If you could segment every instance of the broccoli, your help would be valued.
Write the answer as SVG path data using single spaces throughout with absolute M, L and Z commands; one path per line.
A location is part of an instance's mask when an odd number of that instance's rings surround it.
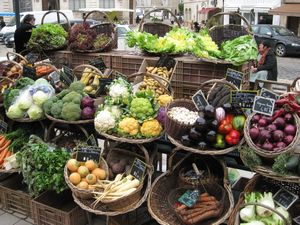
M 31 79 L 27 77 L 24 77 L 20 79 L 16 82 L 15 88 L 17 89 L 21 89 L 29 85 L 33 85 L 34 84 L 34 80 Z
M 61 113 L 61 118 L 68 121 L 75 121 L 79 119 L 80 119 L 81 113 L 80 105 L 76 104 L 72 102 L 67 102 L 69 103 L 64 103 L 63 106 Z
M 56 96 L 53 96 L 51 97 L 43 103 L 43 109 L 46 114 L 50 114 L 52 105 L 59 100 L 57 98 Z
M 19 96 L 19 91 L 20 93 L 19 89 L 10 89 L 12 88 L 8 89 L 4 91 L 3 104 L 5 109 L 7 110 L 12 103 L 15 97 Z
M 274 163 L 272 167 L 273 171 L 274 171 L 282 175 L 288 175 L 289 173 L 288 169 L 285 166 L 285 165 L 288 161 L 290 157 L 290 154 L 288 153 L 282 153 L 284 154 L 280 154 L 276 159 L 275 157 Z
M 64 89 L 66 90 L 62 90 L 59 94 L 56 95 L 58 99 L 62 99 L 63 97 L 71 92 L 69 89 Z
M 56 118 L 61 118 L 61 114 L 63 106 L 63 104 L 64 104 L 62 100 L 58 100 L 58 101 L 52 104 L 51 110 L 51 114 Z
M 74 91 L 71 91 L 71 92 L 64 96 L 62 99 L 63 102 L 66 103 L 72 102 L 76 104 L 80 105 L 80 104 L 82 97 L 80 94 Z
M 81 94 L 83 93 L 83 90 L 85 86 L 82 82 L 78 81 L 71 83 L 70 87 L 68 88 L 72 91 L 74 91 Z
M 250 168 L 255 168 L 253 167 L 258 166 L 262 165 L 262 161 L 260 157 L 254 152 L 254 150 L 247 146 L 244 146 L 244 145 L 239 148 L 240 156 L 247 167 L 248 166 Z

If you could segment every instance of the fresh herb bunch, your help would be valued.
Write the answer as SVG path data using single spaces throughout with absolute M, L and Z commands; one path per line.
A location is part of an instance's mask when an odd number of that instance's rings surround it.
M 28 190 L 30 195 L 35 196 L 39 195 L 42 191 L 53 190 L 59 193 L 67 188 L 64 178 L 64 167 L 67 161 L 70 157 L 70 154 L 63 148 L 59 148 L 51 146 L 44 142 L 39 138 L 32 135 L 29 141 L 23 148 L 21 152 L 17 154 L 17 162 L 19 163 L 22 174 L 25 182 L 28 186 Z
M 90 25 L 86 22 L 83 23 L 74 25 L 70 31 L 69 32 L 69 45 L 71 50 L 77 50 L 75 49 L 84 50 L 89 50 L 93 48 L 93 42 L 96 38 L 97 36 L 97 34 L 95 30 L 90 29 Z
M 240 157 L 243 158 L 245 165 L 252 169 L 253 168 L 257 166 L 258 166 L 262 165 L 262 161 L 260 157 L 255 153 L 253 149 L 252 149 L 246 145 L 241 145 L 243 146 L 239 147 Z

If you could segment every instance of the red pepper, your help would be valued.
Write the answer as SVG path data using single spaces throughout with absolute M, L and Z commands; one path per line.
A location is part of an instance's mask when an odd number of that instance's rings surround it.
M 229 122 L 226 118 L 222 120 L 219 126 L 218 131 L 221 134 L 227 134 L 233 130 L 233 127 L 230 121 Z
M 232 123 L 233 121 L 234 115 L 232 114 L 228 114 L 225 116 L 225 120 L 229 122 L 227 123 Z
M 236 130 L 233 130 L 225 136 L 225 140 L 227 144 L 231 145 L 235 145 L 239 143 L 240 139 L 240 132 Z

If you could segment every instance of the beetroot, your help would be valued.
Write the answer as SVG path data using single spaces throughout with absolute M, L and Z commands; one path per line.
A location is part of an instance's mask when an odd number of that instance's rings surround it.
M 284 129 L 284 133 L 287 135 L 293 135 L 293 137 L 296 133 L 296 127 L 294 125 L 288 124 Z
M 258 138 L 259 134 L 260 133 L 258 128 L 254 127 L 250 129 L 249 133 L 252 140 L 256 140 Z
M 273 123 L 275 124 L 277 128 L 283 130 L 286 125 L 285 120 L 281 117 L 279 117 L 275 119 Z
M 271 151 L 273 150 L 273 145 L 267 141 L 262 145 L 262 148 L 266 150 Z
M 279 130 L 276 130 L 274 131 L 272 137 L 273 135 L 273 140 L 276 142 L 281 142 L 283 140 L 284 136 L 284 135 L 283 131 Z
M 256 114 L 252 117 L 251 122 L 254 123 L 258 123 L 258 122 L 261 118 L 261 116 L 257 114 Z
M 294 136 L 292 135 L 288 135 L 284 137 L 283 142 L 288 146 L 291 142 L 292 144 L 292 142 L 294 138 Z
M 277 128 L 275 124 L 270 124 L 267 126 L 267 130 L 269 130 L 271 132 L 275 131 L 276 129 L 277 131 Z
M 268 124 L 267 120 L 262 118 L 258 121 L 258 125 L 261 127 L 266 127 Z
M 291 113 L 286 113 L 284 117 L 285 122 L 288 123 L 293 123 L 293 117 Z

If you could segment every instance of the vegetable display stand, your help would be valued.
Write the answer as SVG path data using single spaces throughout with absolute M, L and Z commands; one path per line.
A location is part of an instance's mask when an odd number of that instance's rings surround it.
M 145 19 L 150 15 L 151 17 L 151 13 L 163 11 L 164 12 L 170 13 L 172 18 L 174 18 L 174 19 L 180 29 L 181 26 L 179 21 L 177 18 L 173 13 L 173 12 L 165 8 L 157 8 L 152 10 L 151 10 L 145 14 L 140 22 L 139 29 L 137 29 L 141 32 L 145 32 L 150 33 L 155 35 L 156 34 L 161 37 L 166 36 L 164 35 L 172 29 L 172 26 L 168 24 L 166 24 L 162 22 L 145 22 Z
M 145 176 L 142 182 L 136 190 L 128 195 L 112 200 L 102 200 L 96 204 L 94 199 L 79 199 L 73 192 L 73 197 L 76 203 L 83 209 L 94 214 L 98 215 L 115 216 L 127 213 L 133 211 L 142 205 L 147 198 L 150 189 L 151 183 L 151 179 L 153 171 L 153 167 L 150 161 L 148 151 L 142 145 L 140 148 L 136 148 L 137 152 L 135 153 L 128 150 L 115 148 L 115 144 L 108 147 L 110 149 L 107 156 L 107 159 L 117 159 L 114 157 L 125 157 L 129 158 L 132 163 L 136 157 L 141 157 L 145 162 L 147 166 Z M 138 155 L 135 154 L 138 153 Z
M 201 156 L 189 153 L 176 164 L 172 161 L 175 154 L 172 154 L 168 162 L 169 166 L 168 170 L 157 178 L 152 185 L 148 198 L 147 205 L 148 203 L 148 209 L 151 215 L 159 224 L 166 225 L 180 225 L 184 224 L 178 217 L 173 207 L 168 200 L 171 191 L 179 187 L 189 187 L 192 189 L 199 188 L 214 183 L 216 179 L 208 180 L 205 183 L 196 185 L 182 186 L 182 183 L 178 182 L 179 173 L 181 169 L 186 167 L 191 168 L 192 163 L 196 163 L 200 171 L 208 172 L 203 167 L 203 162 L 206 162 L 208 166 L 209 166 L 214 178 L 218 177 L 218 185 L 220 185 L 224 191 L 224 199 L 222 192 L 215 193 L 215 198 L 218 199 L 222 198 L 222 206 L 224 210 L 219 217 L 210 218 L 199 223 L 204 225 L 208 224 L 212 225 L 222 224 L 229 216 L 233 208 L 233 198 L 227 177 L 227 169 L 224 162 L 210 156 Z
M 9 178 L 4 181 L 0 183 L 0 190 L 3 207 L 8 210 L 19 213 L 23 218 L 27 218 L 28 217 L 33 218 L 32 211 L 32 205 L 31 203 L 32 199 L 26 190 L 28 188 L 22 183 L 22 179 L 23 179 L 21 175 L 15 174 Z
M 281 182 L 266 178 L 258 174 L 257 174 L 249 180 L 245 188 L 243 193 L 241 194 L 239 199 L 228 221 L 228 225 L 236 225 L 240 224 L 240 222 L 239 213 L 241 208 L 244 204 L 245 203 L 245 199 L 244 195 L 245 193 L 256 192 L 270 192 L 274 195 L 277 191 L 283 188 L 291 192 L 296 195 L 300 194 L 299 184 L 293 184 L 285 182 Z M 299 200 L 297 200 L 288 210 L 289 213 L 291 218 L 295 218 L 294 217 L 299 215 L 300 206 L 299 204 Z M 291 225 L 291 221 L 284 219 L 280 215 L 280 213 L 276 212 L 283 222 L 283 224 L 290 225 Z
M 251 28 L 250 24 L 246 18 L 241 15 L 242 14 L 236 13 L 221 12 L 212 16 L 207 23 L 207 26 L 210 27 L 209 31 L 210 35 L 215 42 L 220 46 L 223 41 L 230 40 L 243 35 L 252 34 L 251 32 Z M 234 16 L 240 18 L 246 25 L 246 27 L 237 24 L 219 25 L 219 18 L 225 15 Z
M 52 225 L 86 225 L 87 221 L 84 211 L 74 203 L 70 190 L 67 190 L 59 194 L 52 192 L 48 191 L 35 198 L 32 202 L 33 213 L 34 217 L 34 221 L 36 225 L 43 225 L 47 224 Z

